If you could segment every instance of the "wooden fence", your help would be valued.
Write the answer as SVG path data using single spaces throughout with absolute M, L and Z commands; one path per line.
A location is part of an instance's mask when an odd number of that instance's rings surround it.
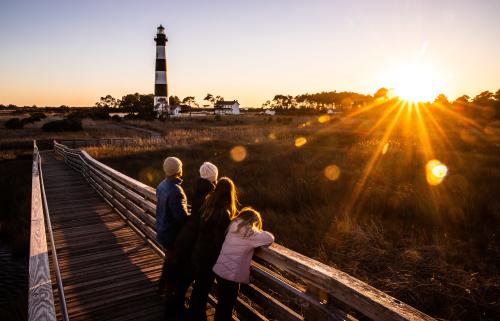
M 347 274 L 277 244 L 257 250 L 252 265 L 251 283 L 242 287 L 236 308 L 240 319 L 249 320 L 266 320 L 270 319 L 285 320 L 354 320 L 358 319 L 385 320 L 433 320 L 431 317 Z M 154 189 L 117 171 L 94 159 L 83 150 L 72 149 L 54 141 L 54 150 L 70 166 L 82 174 L 90 184 L 118 213 L 147 242 L 164 257 L 164 250 L 156 240 L 155 221 L 156 198 Z M 217 298 L 211 297 L 212 304 Z

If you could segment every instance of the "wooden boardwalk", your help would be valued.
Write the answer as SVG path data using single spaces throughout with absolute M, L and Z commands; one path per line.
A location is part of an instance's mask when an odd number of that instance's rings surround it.
M 162 302 L 156 291 L 162 265 L 162 259 L 138 234 L 134 232 L 116 212 L 94 191 L 80 174 L 55 157 L 53 152 L 43 152 L 42 157 L 42 166 L 44 174 L 44 181 L 52 225 L 69 315 L 70 320 L 160 320 L 163 312 Z M 57 289 L 53 288 L 56 296 Z

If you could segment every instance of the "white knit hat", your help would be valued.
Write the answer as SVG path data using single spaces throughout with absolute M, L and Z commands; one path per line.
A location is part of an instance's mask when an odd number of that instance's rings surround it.
M 173 176 L 175 176 L 179 174 L 182 174 L 182 162 L 179 158 L 175 157 L 168 157 L 164 160 L 163 167 L 166 177 Z
M 204 162 L 201 166 L 199 170 L 201 178 L 206 179 L 211 182 L 213 182 L 217 181 L 218 173 L 218 168 L 213 164 L 209 162 Z

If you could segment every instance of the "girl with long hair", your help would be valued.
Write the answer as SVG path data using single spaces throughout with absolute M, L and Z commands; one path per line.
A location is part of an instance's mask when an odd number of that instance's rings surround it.
M 189 315 L 192 320 L 206 320 L 206 306 L 210 289 L 215 279 L 215 275 L 212 268 L 217 260 L 223 244 L 228 227 L 237 214 L 237 195 L 235 186 L 231 179 L 223 177 L 219 179 L 214 190 L 208 194 L 200 209 L 200 221 L 197 239 L 192 256 L 193 264 L 195 268 L 195 282 L 193 288 L 189 310 Z
M 262 246 L 268 246 L 274 242 L 274 237 L 271 233 L 262 230 L 262 219 L 260 213 L 250 207 L 246 207 L 241 210 L 235 220 L 231 223 L 219 256 L 212 270 L 216 274 L 217 284 L 217 297 L 218 301 L 215 314 L 215 321 L 230 321 L 232 316 L 232 311 L 237 299 L 240 283 L 249 283 L 251 261 L 255 248 Z

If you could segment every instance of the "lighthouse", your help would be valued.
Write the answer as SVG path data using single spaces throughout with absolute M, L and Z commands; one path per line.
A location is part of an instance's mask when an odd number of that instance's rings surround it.
M 156 43 L 156 53 L 155 76 L 154 106 L 154 110 L 158 118 L 166 113 L 170 113 L 169 107 L 168 96 L 167 74 L 166 53 L 166 43 L 168 40 L 165 34 L 165 29 L 161 24 L 157 29 L 157 33 L 154 39 Z

